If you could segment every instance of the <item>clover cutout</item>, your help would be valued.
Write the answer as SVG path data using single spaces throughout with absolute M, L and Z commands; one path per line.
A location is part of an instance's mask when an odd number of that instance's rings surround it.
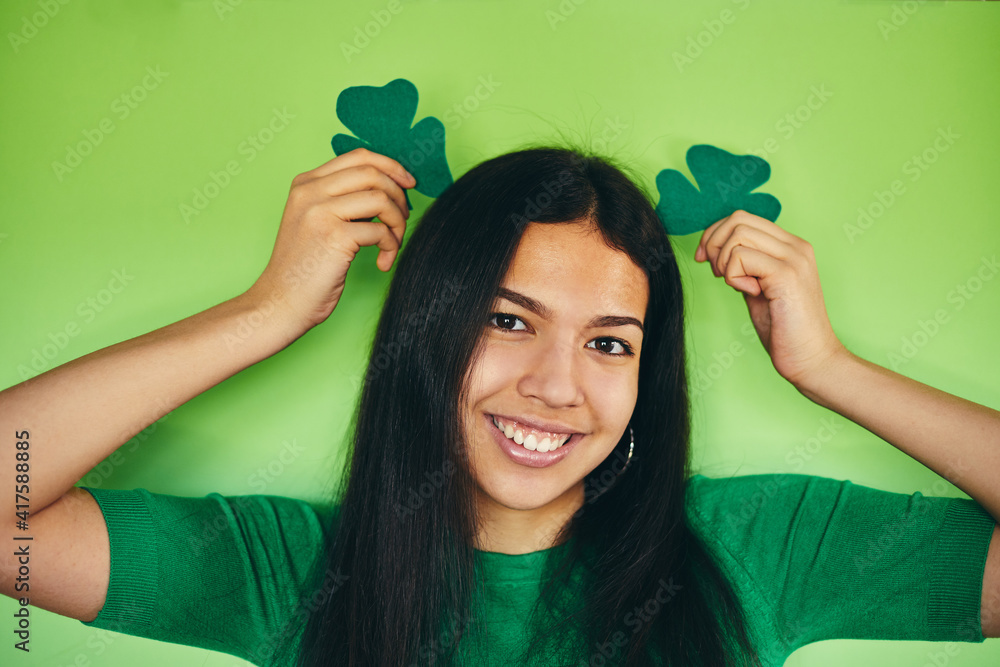
M 430 197 L 438 197 L 453 181 L 444 151 L 445 133 L 442 122 L 431 115 L 412 125 L 417 110 L 418 94 L 415 85 L 406 79 L 398 78 L 381 87 L 359 86 L 346 88 L 339 94 L 336 107 L 337 116 L 344 125 L 357 136 L 336 133 L 330 144 L 338 156 L 361 146 L 394 159 L 403 165 L 416 179 L 416 190 Z M 407 206 L 412 209 L 407 195 Z
M 656 185 L 661 197 L 655 209 L 670 235 L 684 235 L 703 230 L 715 222 L 741 209 L 775 222 L 781 210 L 780 202 L 772 195 L 752 192 L 770 178 L 770 165 L 763 159 L 753 155 L 738 156 L 711 145 L 699 144 L 688 148 L 686 162 L 697 183 L 697 190 L 681 172 L 671 169 L 662 170 L 656 177 Z

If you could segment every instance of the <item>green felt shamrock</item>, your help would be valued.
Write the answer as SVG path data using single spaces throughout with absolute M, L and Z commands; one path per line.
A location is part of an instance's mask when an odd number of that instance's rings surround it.
M 430 197 L 437 197 L 453 182 L 444 151 L 444 127 L 440 120 L 432 116 L 426 117 L 411 127 L 416 113 L 418 98 L 417 90 L 412 82 L 400 77 L 381 87 L 357 86 L 344 89 L 338 97 L 336 111 L 341 122 L 357 136 L 338 134 L 333 137 L 331 144 L 336 154 L 340 155 L 360 147 L 391 157 L 401 163 L 416 179 L 415 189 Z M 407 195 L 408 208 L 412 208 Z
M 704 230 L 715 222 L 741 209 L 772 221 L 776 221 L 781 209 L 780 202 L 770 194 L 750 192 L 767 181 L 770 175 L 770 166 L 764 159 L 751 155 L 737 156 L 711 145 L 699 144 L 688 149 L 686 159 L 688 166 L 698 185 L 697 190 L 681 172 L 670 169 L 661 171 L 656 178 L 656 184 L 661 198 L 655 210 L 671 235 L 682 235 Z

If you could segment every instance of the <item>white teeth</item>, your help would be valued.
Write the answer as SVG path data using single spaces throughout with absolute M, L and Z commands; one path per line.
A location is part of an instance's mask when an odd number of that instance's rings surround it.
M 529 433 L 526 437 L 522 429 L 516 429 L 510 424 L 505 424 L 495 417 L 493 417 L 493 422 L 496 427 L 503 432 L 506 437 L 513 440 L 516 444 L 523 445 L 527 450 L 542 452 L 550 452 L 562 446 L 571 436 L 567 435 L 554 439 L 547 436 L 540 441 L 534 433 Z

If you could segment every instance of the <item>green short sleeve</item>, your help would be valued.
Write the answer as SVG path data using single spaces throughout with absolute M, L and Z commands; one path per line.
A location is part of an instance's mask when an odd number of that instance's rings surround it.
M 688 490 L 688 514 L 693 527 L 706 541 L 739 590 L 763 653 L 777 665 L 795 649 L 813 642 L 830 639 L 868 639 L 984 642 L 980 619 L 982 584 L 987 552 L 995 521 L 977 502 L 967 499 L 893 493 L 839 480 L 796 474 L 768 474 L 727 478 L 691 477 Z
M 146 490 L 105 490 L 84 487 L 94 496 L 104 516 L 110 540 L 110 580 L 105 604 L 96 618 L 85 625 L 168 642 L 193 646 L 230 654 L 260 665 L 279 664 L 296 643 L 303 625 L 303 598 L 308 599 L 312 585 L 321 583 L 315 572 L 322 566 L 328 517 L 303 500 L 261 495 L 226 497 L 214 493 L 198 499 L 152 493 Z

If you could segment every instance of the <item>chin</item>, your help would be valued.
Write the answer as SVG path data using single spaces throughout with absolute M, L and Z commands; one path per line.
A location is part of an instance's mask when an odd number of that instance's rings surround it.
M 528 511 L 544 508 L 560 498 L 566 493 L 568 489 L 539 488 L 538 484 L 519 484 L 515 482 L 501 485 L 490 485 L 489 490 L 480 489 L 481 499 L 488 504 L 497 505 L 511 510 Z

